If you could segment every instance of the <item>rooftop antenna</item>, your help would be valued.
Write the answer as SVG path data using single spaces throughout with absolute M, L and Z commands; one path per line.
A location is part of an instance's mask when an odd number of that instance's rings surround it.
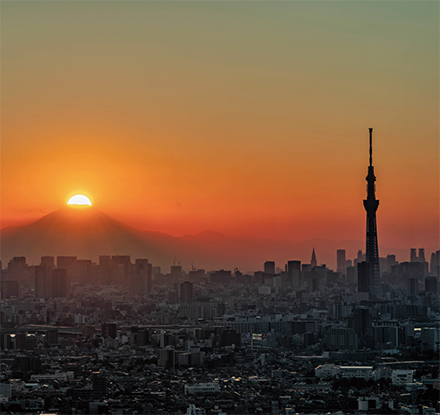
M 370 141 L 369 152 L 369 165 L 372 166 L 372 134 L 373 128 L 369 128 L 369 137 Z

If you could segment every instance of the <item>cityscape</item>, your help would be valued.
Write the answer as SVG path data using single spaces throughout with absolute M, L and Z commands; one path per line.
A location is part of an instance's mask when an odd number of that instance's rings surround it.
M 410 261 L 398 262 L 394 254 L 379 258 L 376 213 L 379 203 L 375 195 L 375 178 L 372 157 L 372 131 L 370 127 L 366 209 L 366 252 L 359 251 L 356 258 L 348 260 L 345 248 L 335 251 L 337 267 L 333 270 L 318 262 L 317 253 L 312 249 L 310 263 L 290 259 L 285 265 L 266 260 L 260 270 L 249 274 L 224 269 L 207 271 L 193 267 L 186 273 L 178 262 L 165 270 L 143 258 L 132 258 L 128 255 L 100 255 L 97 262 L 72 256 L 42 256 L 39 265 L 28 264 L 24 256 L 12 258 L 2 270 L 1 289 L 1 315 L 2 382 L 0 386 L 2 411 L 17 413 L 22 412 L 142 414 L 219 414 L 375 413 L 434 414 L 439 411 L 439 390 L 440 300 L 438 293 L 440 270 L 440 250 L 433 252 L 427 260 L 424 248 L 410 249 Z M 70 209 L 89 209 L 90 200 L 81 194 L 69 199 Z
M 0 413 L 30 415 L 345 415 L 440 415 L 440 250 L 439 99 L 440 3 L 427 0 L 391 1 L 225 1 L 221 0 L 183 1 L 7 1 L 0 1 L 1 46 L 0 327 Z

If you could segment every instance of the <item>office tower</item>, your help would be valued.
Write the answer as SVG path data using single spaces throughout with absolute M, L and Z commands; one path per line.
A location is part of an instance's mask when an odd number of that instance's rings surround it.
M 131 271 L 132 265 L 131 260 L 129 255 L 113 255 L 111 261 L 111 280 L 113 284 L 124 284 L 131 275 Z
M 112 283 L 111 280 L 111 257 L 107 255 L 101 255 L 103 256 L 99 256 L 98 273 L 98 280 L 100 284 L 102 284 L 107 285 Z
M 229 285 L 231 282 L 231 271 L 222 270 L 216 271 L 214 271 L 210 273 L 210 277 L 211 283 L 216 284 Z
M 356 280 L 356 267 L 352 266 L 348 266 L 346 269 L 346 282 L 351 285 L 351 284 L 355 284 Z
M 42 265 L 52 267 L 52 269 L 55 268 L 55 258 L 52 256 L 42 256 L 41 258 L 40 265 Z
M 93 395 L 96 400 L 104 400 L 108 393 L 109 383 L 110 383 L 104 373 L 98 371 L 96 372 L 92 372 L 92 385 Z
M 1 281 L 1 297 L 2 299 L 17 298 L 19 297 L 19 284 L 17 280 L 7 280 L 5 281 Z
M 135 259 L 134 271 L 131 280 L 132 281 L 131 290 L 136 293 L 142 295 L 146 295 L 150 293 L 152 289 L 152 264 L 148 263 L 148 259 Z
M 180 284 L 180 302 L 183 303 L 188 303 L 192 302 L 193 298 L 193 283 L 189 282 L 190 281 L 186 281 Z
M 373 323 L 373 319 L 367 307 L 361 307 L 354 308 L 352 316 L 349 318 L 349 322 L 348 326 L 354 329 L 354 330 L 359 337 L 359 342 L 358 347 L 372 347 Z
M 195 282 L 193 281 L 200 282 L 205 278 L 205 270 L 203 269 L 196 269 L 189 271 L 188 276 L 189 281 Z
M 105 323 L 101 324 L 101 333 L 103 338 L 107 338 L 109 337 L 114 339 L 117 335 L 117 327 L 116 323 Z
M 49 288 L 49 280 L 47 270 L 47 266 L 43 265 L 35 266 L 35 297 L 38 298 L 44 299 L 48 298 Z
M 311 259 L 311 266 L 312 268 L 317 266 L 316 254 L 315 253 L 314 246 L 313 249 Z
M 183 272 L 182 267 L 181 265 L 172 265 L 170 271 L 172 279 L 178 279 L 183 276 Z
M 437 294 L 438 290 L 438 280 L 436 276 L 429 276 L 425 278 L 425 292 L 428 292 L 432 293 Z
M 418 278 L 409 278 L 408 283 L 408 296 L 417 296 L 418 294 Z
M 416 253 L 416 248 L 411 248 L 410 251 L 410 262 L 418 262 L 417 251 Z
M 96 283 L 96 281 L 93 281 L 92 274 L 92 261 L 90 260 L 77 260 L 77 278 L 79 283 L 83 284 L 87 284 Z
M 418 258 L 419 262 L 425 262 L 425 252 L 424 248 L 419 248 L 419 253 Z
M 369 264 L 365 261 L 357 263 L 358 286 L 358 292 L 370 293 L 370 277 Z
M 275 274 L 275 262 L 273 261 L 266 261 L 264 264 L 264 273 L 271 274 Z
M 379 297 L 381 294 L 381 287 L 379 263 L 378 246 L 377 234 L 376 213 L 379 203 L 375 195 L 375 184 L 376 178 L 374 174 L 374 168 L 372 162 L 372 127 L 369 130 L 370 141 L 369 152 L 369 161 L 368 174 L 366 178 L 367 184 L 367 199 L 363 201 L 364 207 L 367 213 L 366 234 L 366 261 L 369 265 L 370 283 L 370 294 L 374 297 Z
M 295 261 L 288 261 L 287 266 L 287 271 L 289 276 L 291 280 L 291 286 L 294 288 L 299 288 L 301 284 L 301 261 L 297 261 L 293 260 Z
M 50 296 L 53 298 L 64 297 L 68 297 L 68 284 L 67 271 L 64 269 L 55 269 L 52 271 L 51 286 L 51 291 Z
M 18 281 L 23 279 L 24 277 L 24 271 L 27 266 L 25 257 L 13 257 L 13 259 L 8 262 L 8 280 L 16 280 Z
M 346 274 L 346 253 L 345 249 L 338 249 L 337 252 L 337 272 L 339 272 L 343 274 Z
M 387 272 L 391 272 L 391 267 L 397 264 L 396 257 L 395 255 L 387 255 L 386 260 L 386 268 Z
M 431 258 L 430 266 L 430 270 L 431 274 L 432 274 L 438 278 L 440 278 L 440 250 L 437 251 L 432 253 Z

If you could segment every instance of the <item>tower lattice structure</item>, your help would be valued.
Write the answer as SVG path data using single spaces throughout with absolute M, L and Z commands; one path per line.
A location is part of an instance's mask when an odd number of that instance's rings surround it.
M 379 263 L 377 230 L 376 214 L 379 204 L 379 200 L 376 199 L 375 192 L 375 185 L 376 177 L 374 173 L 374 168 L 372 162 L 372 133 L 373 129 L 369 127 L 369 138 L 370 142 L 369 151 L 369 161 L 368 174 L 366 178 L 367 184 L 367 199 L 363 201 L 364 207 L 367 213 L 366 232 L 366 261 L 368 264 L 370 279 L 370 293 L 374 297 L 381 297 L 381 287 Z

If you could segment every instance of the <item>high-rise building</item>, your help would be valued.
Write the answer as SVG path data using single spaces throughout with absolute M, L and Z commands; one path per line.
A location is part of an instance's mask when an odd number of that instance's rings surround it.
M 357 263 L 358 286 L 358 292 L 369 293 L 370 291 L 370 277 L 369 264 L 365 261 Z
M 291 286 L 294 288 L 299 288 L 301 285 L 301 261 L 295 260 L 291 261 L 288 261 L 287 266 L 287 270 L 289 277 L 291 280 Z
M 188 303 L 192 302 L 193 298 L 193 283 L 189 282 L 190 281 L 186 281 L 180 284 L 180 302 L 183 303 Z
M 100 284 L 104 284 L 105 285 L 110 284 L 112 283 L 111 278 L 111 257 L 108 255 L 101 255 L 100 257 L 99 255 L 98 275 L 98 279 Z
M 435 251 L 437 252 L 433 252 L 431 256 L 430 269 L 431 274 L 432 274 L 438 278 L 440 278 L 440 250 Z
M 315 251 L 313 246 L 313 249 L 311 259 L 311 266 L 312 268 L 317 266 L 317 261 Z
M 70 281 L 74 282 L 78 282 L 77 277 L 77 257 L 75 256 L 58 256 L 57 259 L 57 268 L 66 270 L 67 276 Z
M 377 231 L 376 214 L 379 204 L 379 200 L 376 199 L 375 192 L 375 185 L 376 177 L 374 173 L 374 168 L 372 162 L 372 128 L 369 128 L 370 145 L 369 148 L 369 161 L 368 174 L 366 178 L 367 184 L 367 199 L 363 201 L 364 207 L 367 213 L 366 234 L 366 261 L 369 265 L 370 281 L 370 294 L 374 297 L 381 297 L 381 287 L 379 261 Z
M 266 261 L 264 264 L 264 273 L 269 274 L 275 274 L 275 262 L 273 261 Z
M 65 297 L 69 296 L 68 295 L 68 282 L 67 271 L 64 269 L 55 269 L 52 271 L 51 286 L 51 298 Z
M 23 279 L 24 277 L 24 273 L 27 266 L 26 259 L 25 257 L 13 257 L 13 259 L 9 261 L 8 266 L 8 280 L 16 280 L 18 281 Z
M 416 248 L 411 248 L 410 251 L 410 262 L 418 262 L 417 251 L 416 253 Z
M 429 276 L 425 278 L 425 292 L 428 292 L 432 293 L 437 294 L 438 290 L 438 280 L 436 276 Z
M 134 271 L 131 277 L 132 282 L 131 287 L 131 291 L 141 295 L 145 295 L 150 293 L 152 289 L 152 264 L 149 263 L 148 259 L 135 259 Z
M 49 280 L 47 270 L 47 266 L 43 265 L 35 266 L 35 297 L 38 298 L 44 299 L 48 298 L 49 290 Z
M 339 272 L 343 274 L 346 274 L 346 253 L 345 249 L 338 249 L 337 252 L 337 272 Z

